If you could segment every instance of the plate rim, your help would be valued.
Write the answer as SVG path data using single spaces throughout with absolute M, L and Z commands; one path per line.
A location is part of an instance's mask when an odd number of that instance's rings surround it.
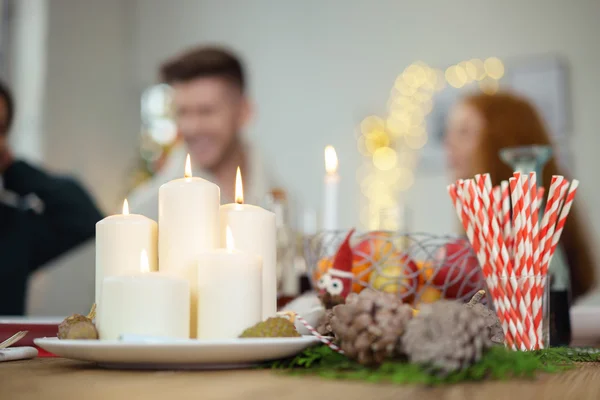
M 180 339 L 153 341 L 138 341 L 104 340 L 99 339 L 87 340 L 78 340 L 70 339 L 62 340 L 57 337 L 40 337 L 33 340 L 35 344 L 41 347 L 45 344 L 62 346 L 63 347 L 77 346 L 92 347 L 121 347 L 125 348 L 132 347 L 136 348 L 165 346 L 172 347 L 181 347 L 232 346 L 259 345 L 272 345 L 274 341 L 283 344 L 310 343 L 317 343 L 320 341 L 315 335 L 303 335 L 299 337 L 280 337 L 258 338 L 241 338 L 219 339 Z

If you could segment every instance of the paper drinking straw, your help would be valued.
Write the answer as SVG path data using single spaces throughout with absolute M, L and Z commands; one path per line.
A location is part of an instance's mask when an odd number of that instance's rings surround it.
M 532 232 L 533 228 L 531 219 L 532 199 L 530 185 L 529 177 L 524 174 L 521 179 L 524 203 L 523 204 L 522 215 L 525 221 L 525 231 L 524 235 L 525 239 L 526 263 L 522 273 L 529 274 L 533 273 L 533 248 L 532 241 L 533 243 Z
M 496 285 L 491 278 L 492 273 L 487 257 L 487 253 L 481 249 L 479 240 L 475 235 L 472 221 L 469 217 L 458 191 L 458 181 L 457 184 L 448 185 L 447 189 L 452 201 L 458 217 L 461 222 L 480 264 L 488 287 L 492 295 L 492 297 L 497 314 L 505 332 L 506 340 L 510 346 L 514 346 L 514 341 L 508 327 L 508 321 L 503 310 L 503 306 L 499 305 L 497 294 Z
M 529 314 L 526 308 L 519 289 L 518 284 L 514 276 L 512 265 L 505 246 L 498 222 L 496 218 L 488 219 L 488 213 L 484 210 L 489 209 L 490 205 L 489 193 L 486 190 L 486 185 L 477 184 L 472 182 L 467 185 L 467 189 L 472 199 L 475 199 L 474 203 L 474 207 L 477 219 L 476 220 L 485 238 L 485 243 L 491 251 L 491 265 L 495 266 L 496 276 L 501 271 L 509 277 L 509 284 L 505 287 L 501 284 L 497 286 L 500 292 L 506 291 L 503 300 L 505 307 L 514 323 L 516 329 L 513 336 L 521 349 L 530 349 L 531 345 L 528 336 L 528 331 L 525 327 L 529 328 L 531 324 Z M 521 319 L 516 315 L 517 311 L 521 314 Z
M 525 253 L 525 261 L 518 272 L 520 288 L 529 318 L 527 328 L 530 339 L 534 346 L 537 346 L 537 336 L 536 329 L 533 323 L 533 300 L 537 292 L 535 288 L 535 280 L 527 278 L 533 276 L 534 271 L 533 262 L 534 253 L 533 244 L 533 232 L 532 213 L 533 203 L 537 201 L 535 196 L 537 193 L 537 189 L 533 187 L 535 184 L 535 173 L 527 175 L 523 174 L 520 177 L 520 193 L 522 201 L 521 215 Z M 529 179 L 533 176 L 533 182 Z M 534 196 L 531 195 L 533 189 Z
M 539 277 L 536 281 L 536 286 L 537 292 L 533 302 L 534 324 L 538 333 L 539 343 L 542 341 L 543 309 L 543 296 L 545 289 L 547 270 L 544 266 L 546 260 L 546 243 L 551 241 L 551 237 L 554 230 L 554 226 L 557 218 L 556 214 L 560 204 L 561 195 L 560 193 L 563 187 L 564 181 L 564 177 L 556 175 L 551 178 L 550 186 L 548 189 L 548 196 L 546 205 L 540 226 L 539 237 L 539 249 L 540 253 L 539 257 L 540 271 Z
M 501 301 L 507 297 L 498 286 L 497 277 L 493 272 L 489 260 L 489 254 L 481 244 L 478 237 L 479 232 L 476 232 L 472 209 L 467 210 L 469 201 L 469 194 L 465 187 L 465 182 L 460 180 L 454 185 L 448 186 L 448 191 L 453 202 L 459 219 L 463 222 L 463 226 L 467 226 L 466 230 L 467 236 L 471 243 L 477 256 L 485 277 L 487 285 L 490 290 L 496 311 L 499 318 L 505 334 L 505 340 L 509 347 L 515 348 L 515 344 L 513 338 L 517 328 L 514 321 L 514 316 L 511 316 L 506 307 L 507 301 Z
M 532 240 L 533 254 L 532 260 L 533 272 L 536 273 L 539 269 L 539 254 L 540 256 L 539 247 L 539 202 L 538 195 L 537 178 L 535 172 L 531 172 L 529 175 L 530 185 L 530 196 L 532 200 L 531 209 Z
M 564 179 L 562 176 L 555 176 L 552 177 L 548 193 L 546 205 L 540 226 L 540 231 L 539 235 L 540 241 L 540 261 L 543 265 L 543 259 L 546 239 L 548 235 L 551 214 L 558 208 L 558 201 L 560 188 Z
M 475 179 L 477 196 L 481 196 L 482 193 L 486 193 L 486 197 L 484 203 L 484 209 L 490 222 L 495 217 L 495 211 L 493 205 L 495 201 L 491 192 L 490 194 L 491 184 L 491 180 L 489 174 L 476 174 Z
M 522 222 L 520 217 L 521 213 L 520 210 L 521 204 L 520 197 L 521 193 L 517 178 L 511 177 L 509 181 L 511 191 L 512 205 L 513 232 L 514 260 L 514 266 L 519 272 L 521 269 L 523 264 L 525 251 L 524 248 L 524 242 L 522 236 L 523 231 L 521 226 Z
M 571 183 L 567 193 L 565 201 L 559 216 L 557 224 L 555 230 L 553 234 L 549 257 L 547 264 L 548 265 L 544 265 L 544 271 L 546 274 L 550 264 L 553 256 L 557 247 L 565 224 L 575 197 L 579 184 L 578 180 L 574 179 Z
M 549 265 L 550 251 L 552 244 L 552 238 L 556 227 L 556 223 L 558 219 L 560 210 L 562 207 L 567 191 L 569 185 L 567 181 L 563 179 L 558 190 L 555 191 L 555 196 L 548 220 L 548 224 L 546 234 L 544 240 L 544 246 L 542 256 L 542 272 L 547 273 L 548 267 Z
M 531 348 L 531 345 L 526 328 L 528 321 L 527 314 L 523 307 L 522 300 L 515 289 L 516 283 L 513 276 L 509 275 L 506 286 L 502 282 L 498 282 L 499 274 L 491 272 L 491 278 L 495 283 L 495 296 L 498 296 L 498 302 L 501 306 L 509 323 L 508 326 L 517 347 L 522 350 L 527 350 Z M 496 265 L 496 271 L 502 268 L 505 263 L 502 259 L 501 253 L 492 236 L 492 231 L 486 228 L 486 215 L 481 207 L 478 211 L 478 216 L 477 221 L 482 225 L 481 230 L 485 236 L 486 243 L 491 249 L 491 260 L 490 264 Z
M 501 225 L 505 241 L 509 255 L 512 259 L 514 257 L 513 250 L 513 243 L 511 218 L 510 199 L 510 190 L 508 181 L 502 181 L 500 185 L 501 189 L 501 209 L 502 207 L 501 216 Z
M 500 185 L 496 185 L 498 186 L 493 187 L 491 192 L 493 204 L 492 205 L 496 217 L 499 221 L 502 229 L 503 228 L 502 221 L 503 221 L 502 206 L 502 190 Z M 503 234 L 504 236 L 504 231 Z M 506 242 L 506 238 L 505 239 Z

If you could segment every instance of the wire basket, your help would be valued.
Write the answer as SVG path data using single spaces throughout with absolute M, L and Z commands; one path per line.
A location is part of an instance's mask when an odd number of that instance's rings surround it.
M 440 236 L 423 233 L 413 233 L 409 234 L 385 231 L 375 231 L 353 235 L 351 242 L 353 256 L 352 271 L 352 292 L 358 293 L 364 289 L 369 288 L 398 295 L 404 302 L 415 306 L 443 299 L 449 299 L 467 301 L 480 289 L 485 289 L 485 284 L 477 258 L 469 242 L 465 239 L 453 236 Z M 305 256 L 313 288 L 319 290 L 319 282 L 332 266 L 334 257 L 348 232 L 343 231 L 325 231 L 305 239 Z

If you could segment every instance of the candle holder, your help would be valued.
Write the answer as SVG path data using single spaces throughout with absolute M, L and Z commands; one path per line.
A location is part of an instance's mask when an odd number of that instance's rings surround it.
M 352 292 L 357 293 L 367 288 L 395 294 L 405 302 L 417 307 L 421 304 L 434 302 L 441 299 L 468 301 L 478 290 L 486 288 L 476 255 L 466 239 L 450 235 L 440 236 L 424 233 L 404 233 L 388 231 L 374 231 L 352 235 L 351 243 L 353 256 L 352 271 Z M 318 290 L 318 281 L 332 267 L 335 254 L 347 235 L 347 231 L 324 231 L 305 239 L 305 257 L 313 287 Z

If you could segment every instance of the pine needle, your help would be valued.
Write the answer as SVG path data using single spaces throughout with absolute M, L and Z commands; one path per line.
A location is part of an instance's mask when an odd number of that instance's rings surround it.
M 329 379 L 361 380 L 371 382 L 390 382 L 400 384 L 414 384 L 437 385 L 468 381 L 479 381 L 489 379 L 534 378 L 537 374 L 557 372 L 573 367 L 575 362 L 600 362 L 600 354 L 590 349 L 562 348 L 553 348 L 530 352 L 512 351 L 500 346 L 495 347 L 488 351 L 479 362 L 463 370 L 444 376 L 437 375 L 431 372 L 425 367 L 409 363 L 402 360 L 386 362 L 376 368 L 365 367 L 335 352 L 323 345 L 310 348 L 290 359 L 276 361 L 265 365 L 276 370 L 294 374 L 313 374 Z

